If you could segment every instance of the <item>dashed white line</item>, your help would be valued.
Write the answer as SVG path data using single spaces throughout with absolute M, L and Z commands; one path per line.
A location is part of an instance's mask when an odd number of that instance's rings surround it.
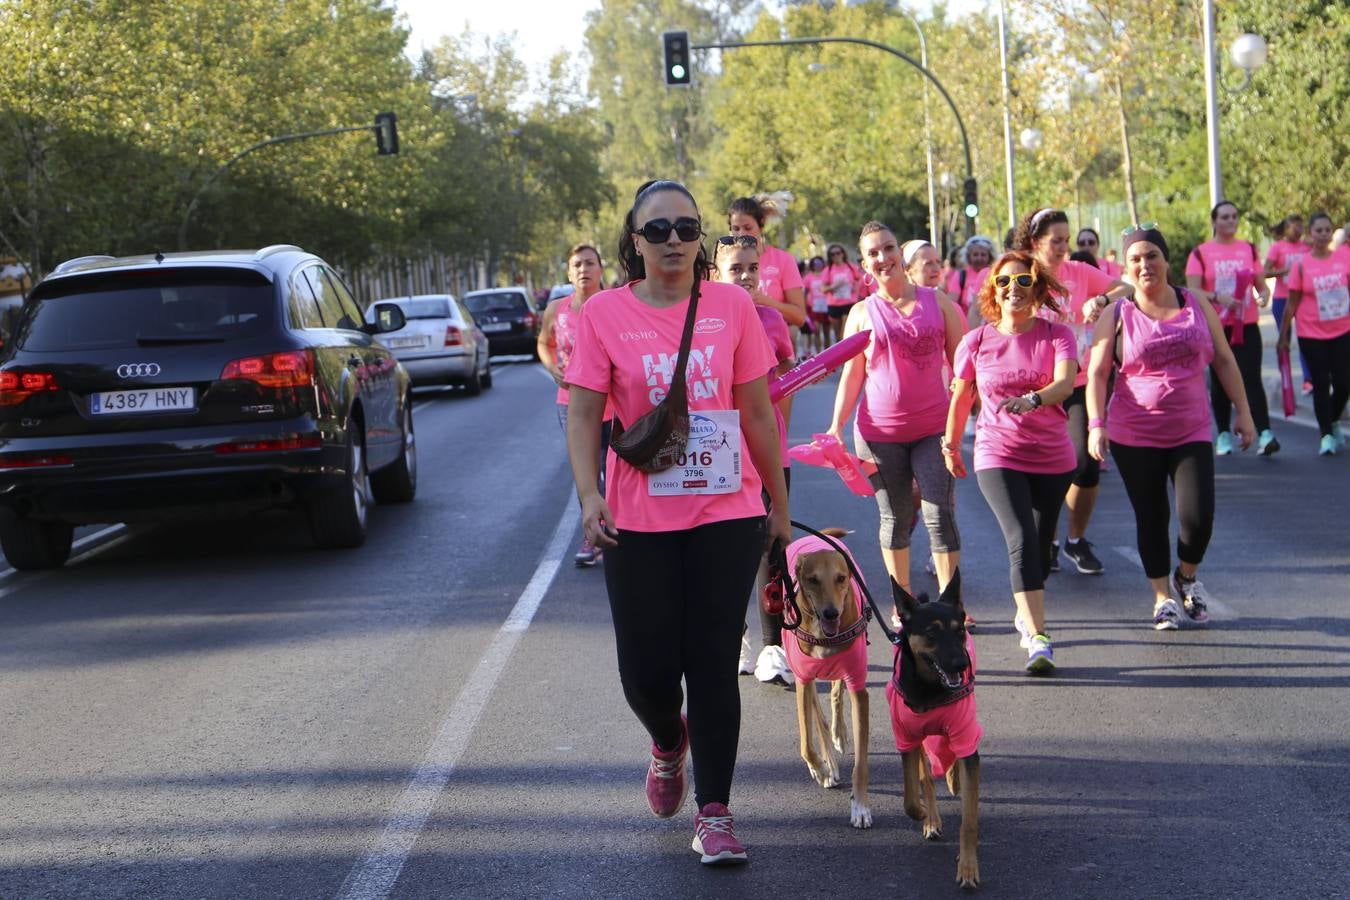
M 395 805 L 373 850 L 354 866 L 338 892 L 340 900 L 381 900 L 388 897 L 434 806 L 447 785 L 514 648 L 530 624 L 567 551 L 579 511 L 575 496 L 569 499 L 551 539 L 533 575 L 442 722 L 422 762 Z
M 1239 617 L 1239 613 L 1229 605 L 1207 594 L 1206 603 L 1208 607 L 1225 618 L 1232 619 Z M 1142 561 L 1136 548 L 1128 546 L 1111 546 L 1112 550 L 1143 570 Z

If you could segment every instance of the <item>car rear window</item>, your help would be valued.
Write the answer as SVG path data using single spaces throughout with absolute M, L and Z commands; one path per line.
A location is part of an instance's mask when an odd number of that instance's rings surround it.
M 404 313 L 407 319 L 425 319 L 452 318 L 449 301 L 442 299 L 396 299 L 377 301 L 396 303 Z
M 273 329 L 276 312 L 274 287 L 260 273 L 231 271 L 187 272 L 179 270 L 166 272 L 122 272 L 52 283 L 46 290 L 39 288 L 29 302 L 16 335 L 16 345 L 27 351 L 81 350 L 237 340 L 262 335 Z
M 472 313 L 476 314 L 494 312 L 512 312 L 527 309 L 526 301 L 519 293 L 508 291 L 501 291 L 467 296 L 464 301 Z

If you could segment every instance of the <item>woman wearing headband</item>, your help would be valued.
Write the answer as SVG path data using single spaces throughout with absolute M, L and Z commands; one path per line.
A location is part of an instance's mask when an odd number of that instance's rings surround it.
M 1175 630 L 1184 618 L 1199 625 L 1208 620 L 1207 595 L 1196 575 L 1212 534 L 1215 507 L 1214 462 L 1204 374 L 1209 366 L 1238 409 L 1235 428 L 1244 450 L 1253 442 L 1255 432 L 1238 368 L 1212 304 L 1168 283 L 1169 248 L 1162 234 L 1152 226 L 1127 229 L 1123 237 L 1127 276 L 1137 288 L 1132 301 L 1118 301 L 1095 325 L 1089 380 L 1090 451 L 1098 461 L 1111 452 L 1135 514 L 1138 553 L 1154 593 L 1152 626 L 1158 630 Z M 1179 526 L 1176 570 L 1170 570 L 1168 481 L 1173 489 Z M 1118 367 L 1109 406 L 1105 400 L 1113 367 Z
M 647 803 L 657 817 L 674 817 L 684 803 L 689 780 L 684 758 L 691 752 L 697 776 L 694 848 L 705 864 L 745 861 L 747 853 L 735 835 L 728 805 L 740 728 L 740 694 L 736 666 L 748 595 L 759 559 L 769 541 L 791 542 L 790 524 L 776 428 L 765 375 L 776 361 L 748 294 L 739 286 L 701 281 L 708 269 L 698 210 L 690 191 L 675 181 L 655 181 L 640 187 L 623 224 L 618 253 L 629 283 L 594 295 L 583 307 L 577 344 L 565 375 L 569 388 L 568 445 L 586 536 L 605 550 L 605 572 L 624 696 L 653 742 L 645 787 Z M 688 466 L 649 474 L 612 452 L 604 498 L 596 487 L 599 426 L 607 398 L 612 402 L 616 420 L 631 426 L 663 401 L 672 384 L 690 305 L 697 303 L 686 371 L 689 414 L 699 422 L 698 435 L 690 428 L 688 454 L 698 457 L 704 478 L 688 477 Z M 768 491 L 772 507 L 766 522 L 761 485 Z M 741 465 L 743 444 L 753 465 Z M 680 715 L 687 690 L 687 717 Z
M 1054 315 L 1071 329 L 1077 342 L 1080 365 L 1071 395 L 1065 400 L 1069 435 L 1074 445 L 1077 467 L 1065 499 L 1069 511 L 1068 532 L 1064 552 L 1082 574 L 1099 575 L 1105 570 L 1085 535 L 1099 494 L 1100 464 L 1087 451 L 1088 426 L 1085 403 L 1086 367 L 1090 345 L 1091 325 L 1105 306 L 1113 299 L 1130 295 L 1133 288 L 1089 265 L 1069 260 L 1069 228 L 1067 215 L 1059 209 L 1043 208 L 1026 217 L 1019 225 L 1014 238 L 1014 249 L 1032 253 L 1041 269 L 1063 286 L 1063 292 L 1057 296 L 1059 313 L 1052 313 L 1042 306 L 1041 315 Z M 1059 543 L 1052 544 L 1051 572 L 1059 569 Z

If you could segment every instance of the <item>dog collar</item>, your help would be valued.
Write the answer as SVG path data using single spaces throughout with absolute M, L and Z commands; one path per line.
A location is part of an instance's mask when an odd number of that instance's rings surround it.
M 850 642 L 866 631 L 873 614 L 870 608 L 865 607 L 859 617 L 852 626 L 834 635 L 825 637 L 818 637 L 798 629 L 794 633 L 795 638 L 809 645 L 821 647 L 839 646 Z

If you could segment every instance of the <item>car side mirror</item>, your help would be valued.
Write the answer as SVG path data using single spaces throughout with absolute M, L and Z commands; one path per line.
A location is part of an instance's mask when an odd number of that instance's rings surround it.
M 365 330 L 372 334 L 381 334 L 396 331 L 405 327 L 407 323 L 406 315 L 396 303 L 378 303 L 374 305 L 375 315 L 375 322 L 367 324 Z

